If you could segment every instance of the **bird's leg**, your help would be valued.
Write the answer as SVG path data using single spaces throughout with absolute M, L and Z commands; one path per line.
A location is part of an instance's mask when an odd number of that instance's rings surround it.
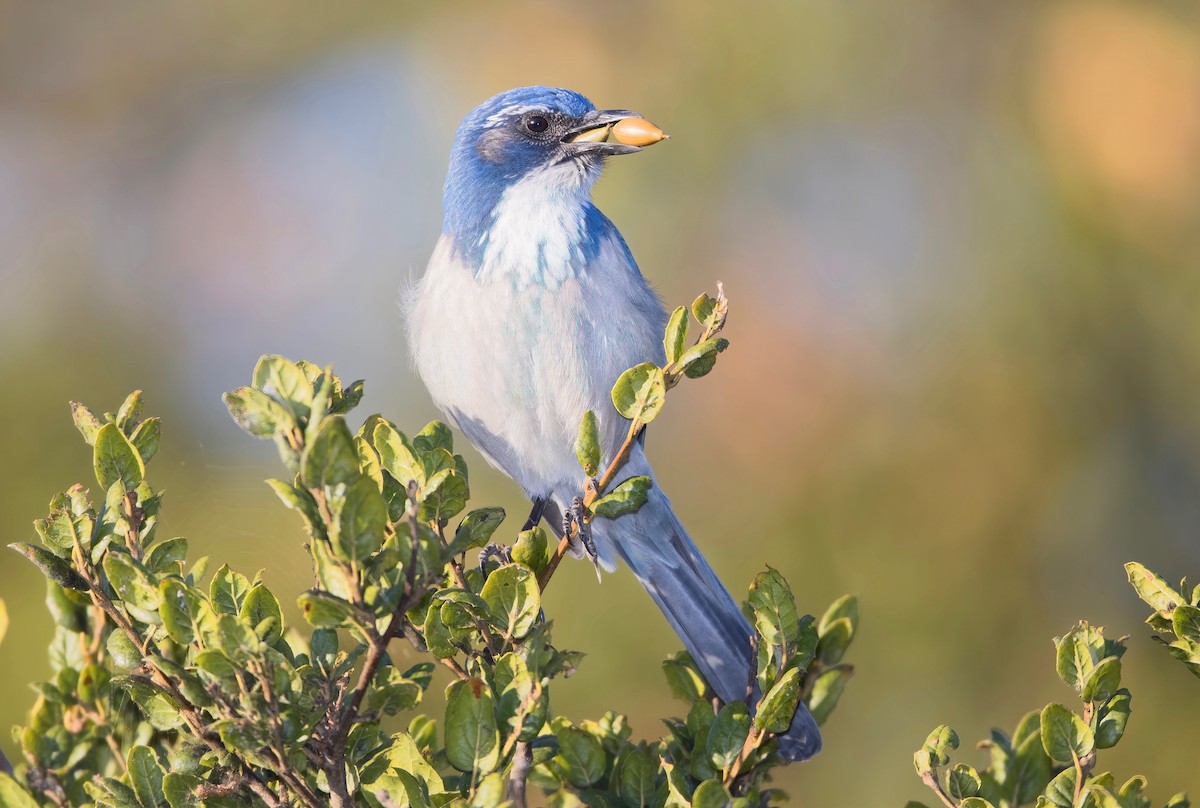
M 531 530 L 539 524 L 546 509 L 548 498 L 544 497 L 534 497 L 532 500 L 532 505 L 530 513 L 522 529 L 524 531 Z

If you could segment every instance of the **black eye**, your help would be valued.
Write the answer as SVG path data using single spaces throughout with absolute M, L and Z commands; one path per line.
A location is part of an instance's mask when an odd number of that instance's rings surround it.
M 545 132 L 549 126 L 549 121 L 543 116 L 539 115 L 535 115 L 527 118 L 524 123 L 526 129 L 530 132 L 537 134 Z

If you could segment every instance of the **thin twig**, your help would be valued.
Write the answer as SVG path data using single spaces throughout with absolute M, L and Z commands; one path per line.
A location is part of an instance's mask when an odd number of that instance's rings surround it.
M 526 789 L 528 773 L 531 765 L 532 753 L 528 742 L 520 741 L 516 747 L 509 779 L 508 794 L 509 799 L 513 801 L 518 808 L 526 808 Z
M 945 792 L 938 780 L 936 767 L 932 767 L 923 773 L 921 777 L 923 782 L 936 793 L 943 803 L 950 808 L 957 808 L 957 806 Z

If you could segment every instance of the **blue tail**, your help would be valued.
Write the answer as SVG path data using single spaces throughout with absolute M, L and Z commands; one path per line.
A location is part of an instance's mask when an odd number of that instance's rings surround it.
M 754 665 L 751 642 L 753 628 L 676 518 L 665 495 L 654 485 L 645 504 L 636 512 L 610 522 L 595 520 L 597 544 L 610 541 L 661 610 L 717 694 L 725 701 L 745 700 Z M 821 751 L 821 735 L 814 718 L 802 703 L 787 732 L 779 737 L 779 753 L 789 761 L 805 761 Z M 751 699 L 760 698 L 756 688 Z

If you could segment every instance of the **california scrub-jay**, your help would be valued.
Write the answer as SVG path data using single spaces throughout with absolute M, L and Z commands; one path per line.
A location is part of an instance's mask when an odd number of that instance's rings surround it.
M 585 96 L 563 89 L 528 87 L 500 93 L 468 114 L 457 130 L 444 190 L 444 225 L 426 271 L 409 302 L 408 328 L 415 364 L 435 403 L 489 461 L 522 486 L 535 503 L 546 503 L 546 519 L 555 530 L 584 482 L 573 446 L 582 415 L 590 408 L 597 415 L 605 463 L 613 458 L 629 427 L 610 402 L 610 387 L 625 369 L 646 361 L 664 364 L 665 309 L 640 272 L 620 232 L 592 203 L 589 193 L 608 156 L 638 152 L 641 148 L 586 134 L 641 115 L 625 110 L 597 110 Z M 599 565 L 612 572 L 622 558 L 658 605 L 718 695 L 727 702 L 745 698 L 751 670 L 753 629 L 677 519 L 666 496 L 655 485 L 637 513 L 591 522 Z M 819 728 L 803 704 L 779 744 L 782 756 L 802 761 L 818 753 L 821 743 Z M 639 443 L 618 478 L 653 474 Z

